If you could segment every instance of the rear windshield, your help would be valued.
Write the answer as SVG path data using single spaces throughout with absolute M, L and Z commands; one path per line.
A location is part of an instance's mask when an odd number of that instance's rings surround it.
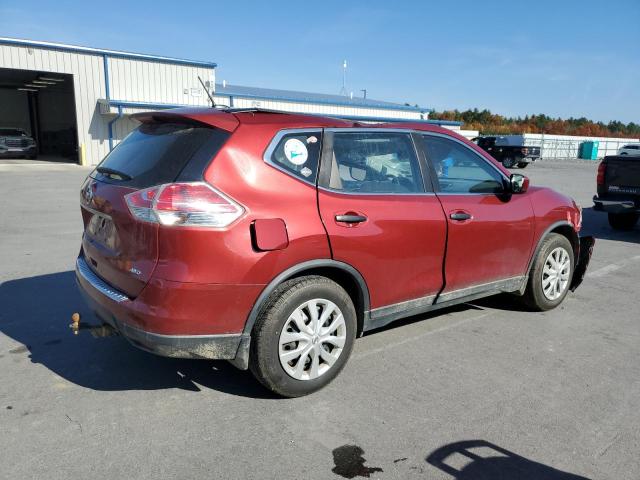
M 133 187 L 142 188 L 177 181 L 200 181 L 207 165 L 228 138 L 228 133 L 218 129 L 189 124 L 171 123 L 151 123 L 142 125 L 132 132 L 109 153 L 92 174 L 94 178 Z M 100 170 L 111 173 L 100 173 Z

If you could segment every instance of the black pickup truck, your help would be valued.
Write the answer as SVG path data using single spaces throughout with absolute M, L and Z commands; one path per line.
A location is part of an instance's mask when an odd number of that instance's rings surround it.
M 517 167 L 522 168 L 526 168 L 528 164 L 540 158 L 540 147 L 526 146 L 522 136 L 518 135 L 513 135 L 509 136 L 483 136 L 472 139 L 478 146 L 486 151 L 507 168 L 512 168 Z
M 607 212 L 610 225 L 615 229 L 622 230 L 632 230 L 640 217 L 640 156 L 617 155 L 605 157 L 598 167 L 597 180 L 597 195 L 593 197 L 594 205 L 594 210 Z

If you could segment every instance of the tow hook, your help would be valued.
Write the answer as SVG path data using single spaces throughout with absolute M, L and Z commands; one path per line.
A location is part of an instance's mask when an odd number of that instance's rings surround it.
M 81 317 L 79 313 L 76 312 L 71 315 L 71 322 L 69 325 L 69 327 L 72 331 L 74 335 L 78 335 L 80 330 L 88 330 L 94 338 L 108 337 L 111 336 L 118 335 L 118 332 L 111 326 L 107 324 L 95 325 L 81 324 Z
M 71 318 L 72 322 L 69 326 L 69 327 L 72 331 L 74 335 L 78 335 L 78 333 L 80 326 L 80 314 L 76 312 L 72 314 Z

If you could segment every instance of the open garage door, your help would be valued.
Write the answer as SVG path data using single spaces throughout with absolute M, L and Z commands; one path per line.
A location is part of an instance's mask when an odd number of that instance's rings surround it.
M 78 142 L 73 80 L 72 75 L 35 71 L 0 68 L 0 158 L 37 158 L 41 160 L 64 162 L 78 162 Z M 35 142 L 35 148 L 31 147 L 31 137 Z

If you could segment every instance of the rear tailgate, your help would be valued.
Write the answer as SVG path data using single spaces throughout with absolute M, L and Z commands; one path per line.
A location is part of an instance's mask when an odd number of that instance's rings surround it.
M 640 198 L 640 156 L 609 156 L 605 158 L 606 168 L 604 190 L 602 193 L 622 198 Z
M 114 287 L 132 297 L 137 296 L 148 282 L 158 261 L 158 224 L 153 221 L 144 221 L 137 219 L 131 214 L 125 198 L 127 194 L 150 187 L 179 181 L 201 181 L 206 167 L 229 136 L 228 132 L 211 126 L 192 122 L 174 116 L 167 119 L 149 118 L 120 143 L 87 178 L 81 192 L 81 208 L 85 229 L 82 244 L 87 263 L 97 275 Z

